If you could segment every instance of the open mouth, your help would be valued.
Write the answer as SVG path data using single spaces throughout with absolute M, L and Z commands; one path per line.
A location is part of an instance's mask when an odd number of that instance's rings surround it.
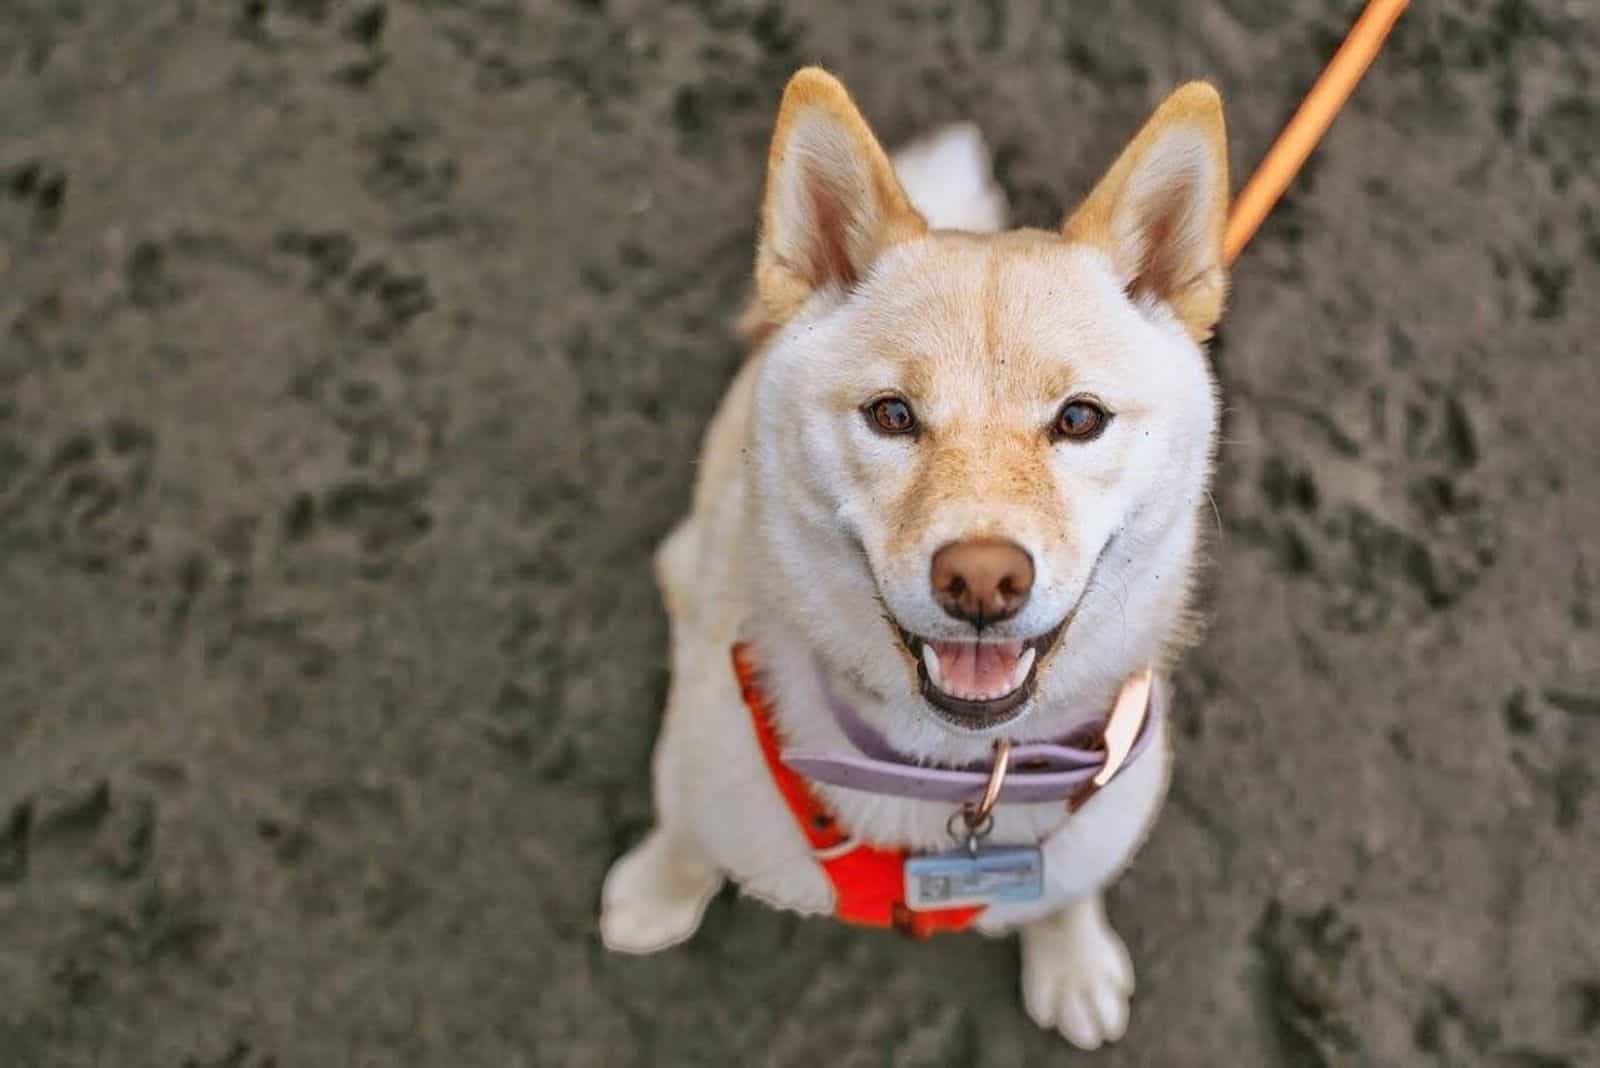
M 896 626 L 902 641 L 916 659 L 922 695 L 944 721 L 967 730 L 991 729 L 1016 720 L 1035 689 L 1038 663 L 1054 645 L 1065 626 L 1065 621 L 1045 633 L 1027 640 L 959 640 L 925 639 Z

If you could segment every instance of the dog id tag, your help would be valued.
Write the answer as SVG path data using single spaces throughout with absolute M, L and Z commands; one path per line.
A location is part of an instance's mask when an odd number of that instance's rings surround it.
M 1043 857 L 1038 846 L 971 846 L 942 853 L 908 857 L 904 864 L 905 881 L 904 896 L 907 907 L 916 911 L 972 906 L 1031 902 L 1040 898 L 1043 888 Z
M 959 845 L 958 849 L 942 853 L 908 857 L 904 863 L 904 898 L 906 906 L 913 911 L 1031 902 L 1041 897 L 1043 888 L 1043 856 L 1038 846 L 982 846 L 982 842 L 993 827 L 992 813 L 1009 768 L 1011 743 L 1003 738 L 995 743 L 996 758 L 981 802 L 968 803 L 952 814 L 946 829 Z M 965 836 L 956 833 L 957 820 L 965 823 Z

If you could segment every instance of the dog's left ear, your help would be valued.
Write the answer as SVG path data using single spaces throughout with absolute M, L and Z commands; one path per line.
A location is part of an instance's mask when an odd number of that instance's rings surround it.
M 1228 204 L 1228 175 L 1226 137 L 1220 96 L 1210 84 L 1194 82 L 1177 89 L 1166 99 L 1063 228 L 1066 239 L 1102 249 L 1133 299 L 1154 299 L 1169 305 L 1195 341 L 1207 340 L 1221 315 L 1227 286 L 1222 244 Z
M 840 82 L 819 68 L 805 68 L 796 74 L 785 89 L 771 146 L 756 269 L 757 305 L 746 317 L 747 328 L 759 321 L 768 331 L 784 324 L 816 291 L 831 286 L 846 290 L 855 285 L 888 246 L 926 232 L 927 227 L 899 184 L 888 157 Z

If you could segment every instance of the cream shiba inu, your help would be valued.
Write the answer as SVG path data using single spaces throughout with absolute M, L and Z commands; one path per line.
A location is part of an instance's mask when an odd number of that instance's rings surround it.
M 607 874 L 599 926 L 610 949 L 650 953 L 689 938 L 723 879 L 778 907 L 925 932 L 963 927 L 1021 934 L 1024 1004 L 1033 1019 L 1087 1048 L 1123 1035 L 1134 981 L 1126 949 L 1107 921 L 1100 895 L 1140 846 L 1165 794 L 1170 758 L 1161 674 L 1193 632 L 1188 610 L 1219 412 L 1203 344 L 1221 314 L 1226 286 L 1222 242 L 1228 183 L 1222 104 L 1210 86 L 1189 84 L 1169 96 L 1060 231 L 1003 230 L 1005 209 L 977 131 L 960 125 L 889 159 L 838 81 L 807 68 L 786 87 L 771 147 L 749 326 L 759 349 L 739 372 L 707 432 L 691 513 L 659 550 L 656 573 L 671 620 L 672 685 L 653 763 L 656 827 Z

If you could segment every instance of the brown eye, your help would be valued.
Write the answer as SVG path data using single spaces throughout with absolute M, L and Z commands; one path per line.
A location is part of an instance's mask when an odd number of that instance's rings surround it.
M 1058 438 L 1082 442 L 1091 440 L 1099 435 L 1109 421 L 1109 415 L 1097 405 L 1085 400 L 1071 400 L 1064 405 L 1057 417 L 1053 429 Z
M 916 421 L 908 403 L 897 397 L 887 397 L 878 400 L 869 405 L 867 412 L 874 426 L 883 433 L 898 435 L 908 433 L 916 429 Z

